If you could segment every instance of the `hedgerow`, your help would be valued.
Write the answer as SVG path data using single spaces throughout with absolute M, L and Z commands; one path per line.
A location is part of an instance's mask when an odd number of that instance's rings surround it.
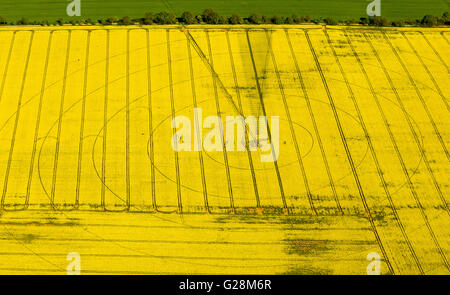
M 331 17 L 320 19 L 311 19 L 310 15 L 300 16 L 297 13 L 287 17 L 277 15 L 269 16 L 261 15 L 257 13 L 253 13 L 247 17 L 243 18 L 238 14 L 233 14 L 229 17 L 219 14 L 211 8 L 206 8 L 200 16 L 188 11 L 183 12 L 181 16 L 177 17 L 174 13 L 165 11 L 154 14 L 149 12 L 144 14 L 143 18 L 131 19 L 128 15 L 121 18 L 113 16 L 103 19 L 94 20 L 90 19 L 75 19 L 65 20 L 60 18 L 53 22 L 49 22 L 48 20 L 32 21 L 24 17 L 16 21 L 9 21 L 4 17 L 0 16 L 0 25 L 39 25 L 43 26 L 80 25 L 148 25 L 157 24 L 161 25 L 174 24 L 192 25 L 197 24 L 209 24 L 213 25 L 226 24 L 236 25 L 243 24 L 252 24 L 256 25 L 263 24 L 274 24 L 278 25 L 285 24 L 299 24 L 312 22 L 316 24 L 323 24 L 331 26 L 336 25 L 361 25 L 385 27 L 390 26 L 398 27 L 409 26 L 421 26 L 425 27 L 446 26 L 450 25 L 450 20 L 449 13 L 445 12 L 442 16 L 426 15 L 421 19 L 403 19 L 389 20 L 385 17 L 380 16 L 368 17 L 362 17 L 357 21 L 353 19 L 347 20 L 336 20 Z

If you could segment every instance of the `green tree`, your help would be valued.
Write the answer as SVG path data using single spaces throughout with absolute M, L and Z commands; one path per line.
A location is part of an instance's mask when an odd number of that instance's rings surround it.
M 450 25 L 450 16 L 448 12 L 445 12 L 442 16 L 442 18 L 443 24 L 448 25 Z
M 219 22 L 219 15 L 211 8 L 207 8 L 209 9 L 204 10 L 203 15 L 202 13 L 203 20 L 205 23 L 210 24 L 218 24 Z
M 369 17 L 369 24 L 372 25 L 382 27 L 389 26 L 389 21 L 386 17 L 380 16 Z
M 124 16 L 120 22 L 123 25 L 132 25 L 133 23 L 129 16 Z
M 198 15 L 195 17 L 198 23 L 203 23 L 203 16 L 202 15 Z
M 295 24 L 294 20 L 292 16 L 290 16 L 286 18 L 285 23 L 288 24 Z
M 192 12 L 188 11 L 185 11 L 181 16 L 181 21 L 184 23 L 189 24 L 187 25 L 193 24 L 197 24 L 198 22 L 195 16 Z
M 449 12 L 444 12 L 442 16 L 442 19 L 447 20 L 450 18 Z
M 438 25 L 438 17 L 434 15 L 426 15 L 422 18 L 421 23 L 422 25 L 428 27 L 432 27 Z
M 273 18 L 269 17 L 268 17 L 264 15 L 262 15 L 262 24 L 271 24 L 272 21 L 270 20 Z
M 324 19 L 325 24 L 328 25 L 336 25 L 339 23 L 336 20 L 330 17 L 328 17 Z
M 402 27 L 406 24 L 405 23 L 404 19 L 399 19 L 397 20 L 396 20 L 392 22 L 392 26 L 397 27 Z
M 244 22 L 241 16 L 237 14 L 233 14 L 229 19 L 229 23 L 232 24 L 236 25 L 237 24 L 243 24 Z
M 171 12 L 167 12 L 163 11 L 164 12 L 159 12 L 159 13 L 155 15 L 155 17 L 154 21 L 159 24 L 175 24 L 177 23 L 177 19 L 175 15 Z
M 145 13 L 143 18 L 141 19 L 141 23 L 145 25 L 149 25 L 153 24 L 154 20 L 154 18 L 153 14 L 154 13 L 149 12 Z
M 271 23 L 274 24 L 282 24 L 284 23 L 284 19 L 278 15 L 276 13 L 271 19 Z
M 229 22 L 227 17 L 223 15 L 220 15 L 218 19 L 218 24 L 228 24 Z
M 416 20 L 415 20 L 410 17 L 408 17 L 405 22 L 406 22 L 406 24 L 410 25 L 414 25 L 416 24 Z
M 292 17 L 293 21 L 295 24 L 299 24 L 305 22 L 305 18 L 301 16 L 296 15 L 298 14 L 293 14 Z
M 362 17 L 361 16 L 360 21 L 359 23 L 363 25 L 368 25 L 369 23 L 369 19 L 364 17 Z
M 251 24 L 259 24 L 263 23 L 263 19 L 261 15 L 256 13 L 251 14 L 248 18 L 248 22 Z
M 106 20 L 107 24 L 109 25 L 114 24 L 119 22 L 119 21 L 118 17 L 114 16 L 110 17 L 109 16 Z
M 0 17 L 0 25 L 6 25 L 8 23 L 6 18 L 5 18 L 1 16 Z
M 17 21 L 17 25 L 29 25 L 30 23 L 29 19 L 28 19 L 24 17 L 21 18 L 21 19 Z

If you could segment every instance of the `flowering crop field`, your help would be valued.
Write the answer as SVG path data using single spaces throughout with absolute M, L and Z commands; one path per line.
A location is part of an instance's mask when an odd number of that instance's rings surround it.
M 449 30 L 416 28 L 385 29 L 303 26 L 195 26 L 186 28 L 174 26 L 142 27 L 0 28 L 0 273 L 65 273 L 68 252 L 79 252 L 82 258 L 82 273 L 237 274 L 366 274 L 367 255 L 375 251 L 381 258 L 382 274 L 450 274 L 450 164 L 449 67 Z M 255 129 L 245 127 L 245 148 L 237 151 L 230 142 L 239 141 L 239 135 L 229 137 L 230 120 L 237 117 L 267 119 L 268 123 Z M 261 159 L 276 148 L 278 156 L 272 162 Z M 214 150 L 199 147 L 204 141 L 218 147 Z M 177 144 L 189 147 L 181 152 L 174 149 Z M 270 152 L 258 145 L 269 142 Z M 181 128 L 189 132 L 177 137 Z

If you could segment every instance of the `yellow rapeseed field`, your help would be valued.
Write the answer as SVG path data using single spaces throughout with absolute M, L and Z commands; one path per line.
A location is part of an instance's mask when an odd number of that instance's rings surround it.
M 367 274 L 368 253 L 379 253 L 382 274 L 450 274 L 450 187 L 449 30 L 416 28 L 386 29 L 307 26 L 197 26 L 186 28 L 174 26 L 49 27 L 0 28 L 0 273 L 66 274 L 67 255 L 73 251 L 81 255 L 81 274 Z M 232 149 L 228 144 L 239 136 L 228 138 L 229 120 L 238 116 L 268 119 L 267 128 L 245 128 L 245 150 Z M 270 152 L 254 145 L 260 137 L 273 149 L 278 145 L 277 161 L 261 161 Z M 192 122 L 184 125 L 192 136 L 178 136 L 181 125 L 173 126 L 182 117 Z M 197 149 L 216 130 L 212 143 L 219 149 Z M 192 150 L 175 151 L 174 146 L 188 144 Z M 213 127 L 205 123 L 210 116 L 217 116 Z

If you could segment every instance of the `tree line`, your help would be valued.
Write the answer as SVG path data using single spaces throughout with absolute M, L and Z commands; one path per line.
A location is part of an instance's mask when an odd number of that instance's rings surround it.
M 337 20 L 331 17 L 320 19 L 312 19 L 310 15 L 300 16 L 296 14 L 286 17 L 280 16 L 276 14 L 270 17 L 254 13 L 249 16 L 244 18 L 237 14 L 233 14 L 229 17 L 219 14 L 211 8 L 209 8 L 197 15 L 189 11 L 183 12 L 179 18 L 174 13 L 165 11 L 154 14 L 146 12 L 142 18 L 132 18 L 125 16 L 121 18 L 115 17 L 111 17 L 95 20 L 89 19 L 74 19 L 66 20 L 60 18 L 52 22 L 45 20 L 38 21 L 29 19 L 24 17 L 16 21 L 9 21 L 5 18 L 0 16 L 0 25 L 36 25 L 47 26 L 54 25 L 58 26 L 67 24 L 76 25 L 145 25 L 159 24 L 161 25 L 174 24 L 184 24 L 188 25 L 199 24 L 209 24 L 213 25 L 228 24 L 234 25 L 245 24 L 298 24 L 309 23 L 331 25 L 356 25 L 354 24 L 385 27 L 390 26 L 401 27 L 405 25 L 430 27 L 446 25 L 450 25 L 449 13 L 445 12 L 442 16 L 426 15 L 420 19 L 411 19 L 413 18 L 390 20 L 384 16 L 362 17 L 358 20 L 353 19 L 347 20 Z

